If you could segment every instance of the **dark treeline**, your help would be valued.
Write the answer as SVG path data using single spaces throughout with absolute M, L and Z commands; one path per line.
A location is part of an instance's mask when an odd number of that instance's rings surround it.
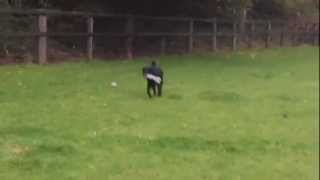
M 238 21 L 240 25 L 240 32 L 244 32 L 246 20 L 268 19 L 296 19 L 296 17 L 319 17 L 319 0 L 0 0 L 0 11 L 3 9 L 50 9 L 70 11 L 99 12 L 117 14 L 126 14 L 156 16 L 169 16 L 203 18 L 213 18 L 213 17 L 230 19 Z M 7 14 L 1 14 L 0 19 L 0 57 L 15 57 L 17 53 L 24 58 L 30 56 L 34 51 L 35 46 L 32 38 L 10 38 L 5 34 L 10 34 L 30 32 L 36 32 L 37 22 L 35 19 L 29 16 L 19 16 Z M 75 18 L 56 17 L 50 19 L 48 23 L 50 31 L 59 32 L 78 32 L 81 28 L 85 22 L 83 19 Z M 75 47 L 74 43 L 75 39 L 70 38 L 57 39 L 51 40 L 51 49 L 69 52 L 71 48 Z M 121 32 L 124 28 L 116 25 L 122 22 L 116 22 L 110 21 L 108 25 L 105 25 L 106 21 L 104 20 L 95 19 L 95 31 L 104 33 L 106 29 L 115 29 L 115 32 Z M 155 29 L 160 29 L 168 25 L 151 25 L 147 23 L 141 25 L 143 28 L 152 26 Z M 122 43 L 117 39 L 113 41 L 111 40 L 106 41 L 113 46 L 117 43 Z M 172 29 L 181 29 L 186 28 L 176 24 Z M 146 47 L 151 42 L 147 42 L 141 46 Z M 62 47 L 67 50 L 61 50 Z
M 317 14 L 319 9 L 319 0 L 0 0 L 0 8 L 6 8 L 6 3 L 8 7 L 25 8 L 45 8 L 69 10 L 98 11 L 108 13 L 117 13 L 134 14 L 156 16 L 177 16 L 200 17 L 239 17 L 246 16 L 256 18 L 286 17 L 288 16 L 305 14 L 308 15 L 313 16 Z

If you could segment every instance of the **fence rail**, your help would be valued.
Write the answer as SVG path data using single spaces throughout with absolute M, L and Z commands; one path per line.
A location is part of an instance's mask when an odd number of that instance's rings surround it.
M 34 32 L 1 33 L 0 37 L 28 38 L 32 37 L 37 38 L 37 53 L 38 63 L 45 65 L 48 61 L 47 53 L 48 49 L 48 38 L 53 37 L 84 37 L 86 40 L 86 52 L 88 59 L 93 59 L 94 55 L 95 41 L 97 37 L 121 37 L 125 38 L 125 46 L 127 58 L 132 59 L 134 52 L 134 42 L 135 38 L 140 38 L 155 37 L 160 38 L 160 53 L 165 55 L 168 44 L 167 39 L 171 37 L 184 37 L 187 41 L 187 52 L 191 53 L 194 49 L 194 44 L 195 38 L 202 37 L 208 38 L 211 42 L 211 51 L 217 51 L 220 42 L 218 39 L 221 37 L 227 37 L 232 38 L 232 49 L 237 50 L 240 43 L 246 43 L 249 48 L 253 47 L 253 43 L 257 37 L 262 38 L 266 48 L 270 47 L 273 36 L 280 36 L 278 44 L 283 47 L 285 39 L 289 37 L 294 45 L 299 44 L 299 38 L 307 36 L 312 39 L 311 45 L 319 45 L 319 22 L 308 22 L 303 25 L 311 28 L 305 28 L 301 30 L 301 26 L 299 26 L 299 22 L 292 23 L 282 20 L 252 20 L 244 22 L 245 30 L 240 30 L 240 22 L 232 20 L 212 18 L 208 19 L 171 17 L 159 17 L 141 16 L 125 15 L 94 13 L 89 13 L 74 11 L 62 11 L 38 9 L 36 10 L 0 10 L 0 14 L 19 15 L 23 16 L 25 15 L 32 16 L 37 18 L 37 30 Z M 86 32 L 51 32 L 48 28 L 48 18 L 57 16 L 80 17 L 84 17 L 86 26 Z M 186 32 L 167 32 L 163 31 L 157 32 L 141 32 L 136 29 L 136 23 L 145 20 L 152 21 L 181 22 L 186 24 Z M 95 32 L 95 22 L 96 18 L 115 18 L 124 21 L 123 32 Z M 203 23 L 210 25 L 210 29 L 205 32 L 197 32 L 197 27 L 196 23 Z M 274 29 L 273 25 L 278 27 Z M 230 28 L 221 28 L 227 26 Z

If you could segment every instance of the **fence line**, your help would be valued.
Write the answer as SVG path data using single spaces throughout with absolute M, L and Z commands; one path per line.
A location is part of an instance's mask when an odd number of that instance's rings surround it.
M 39 9 L 37 10 L 0 10 L 0 14 L 21 15 L 31 15 L 38 18 L 37 25 L 38 23 L 37 33 L 12 33 L 0 34 L 0 36 L 11 37 L 38 37 L 38 46 L 37 55 L 39 64 L 46 64 L 48 61 L 47 55 L 48 37 L 86 37 L 86 53 L 89 60 L 94 58 L 94 46 L 95 38 L 100 36 L 113 37 L 122 37 L 126 38 L 125 43 L 126 55 L 128 59 L 132 59 L 134 55 L 134 44 L 133 44 L 135 37 L 157 37 L 161 38 L 161 45 L 160 50 L 161 54 L 165 54 L 166 52 L 168 42 L 167 41 L 167 37 L 184 37 L 188 39 L 187 52 L 192 53 L 194 48 L 194 37 L 206 37 L 211 40 L 211 51 L 217 51 L 219 42 L 217 37 L 228 37 L 232 38 L 232 49 L 237 50 L 240 42 L 246 41 L 249 48 L 253 48 L 253 42 L 258 35 L 263 37 L 266 49 L 271 45 L 272 35 L 279 35 L 280 37 L 279 45 L 284 47 L 285 36 L 291 36 L 293 45 L 299 44 L 299 36 L 312 35 L 312 44 L 316 46 L 319 41 L 319 22 L 311 22 L 312 26 L 312 32 L 298 31 L 297 24 L 293 24 L 293 28 L 287 31 L 284 27 L 288 26 L 288 22 L 280 20 L 275 20 L 261 21 L 263 20 L 249 21 L 244 23 L 250 27 L 244 32 L 239 32 L 239 21 L 213 18 L 209 19 L 191 18 L 167 17 L 159 17 L 141 16 L 95 13 L 89 13 L 73 11 L 68 12 L 64 11 L 48 10 Z M 86 21 L 86 32 L 78 33 L 72 33 L 66 32 L 60 33 L 48 32 L 48 17 L 52 16 L 78 16 L 85 17 Z M 188 23 L 188 32 L 140 32 L 136 31 L 135 26 L 137 20 L 168 21 L 176 21 Z M 125 25 L 124 32 L 117 33 L 109 32 L 99 33 L 94 31 L 95 18 L 119 18 L 125 20 Z M 201 33 L 195 31 L 197 21 L 199 22 L 210 24 L 212 28 L 211 32 Z M 219 30 L 219 26 L 223 23 L 232 26 L 232 32 L 227 32 Z M 272 24 L 276 24 L 281 25 L 281 29 L 273 29 Z M 265 27 L 263 30 L 257 31 L 257 25 L 261 25 Z

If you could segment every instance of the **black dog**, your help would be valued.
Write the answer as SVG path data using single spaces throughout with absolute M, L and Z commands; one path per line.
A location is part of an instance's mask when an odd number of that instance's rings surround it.
M 162 70 L 159 66 L 157 66 L 156 62 L 153 61 L 150 66 L 146 67 L 143 68 L 143 76 L 146 78 L 147 82 L 147 93 L 150 99 L 151 98 L 153 97 L 150 91 L 151 91 L 152 89 L 154 97 L 156 95 L 160 97 L 162 94 L 163 78 L 164 74 Z

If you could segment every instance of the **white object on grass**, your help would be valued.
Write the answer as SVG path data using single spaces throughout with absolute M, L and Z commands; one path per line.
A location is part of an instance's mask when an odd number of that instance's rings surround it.
M 161 83 L 161 78 L 157 76 L 155 76 L 151 74 L 146 74 L 146 77 L 147 79 L 155 81 L 158 85 L 159 84 Z
M 111 85 L 113 87 L 117 87 L 119 85 L 115 82 L 112 82 Z

